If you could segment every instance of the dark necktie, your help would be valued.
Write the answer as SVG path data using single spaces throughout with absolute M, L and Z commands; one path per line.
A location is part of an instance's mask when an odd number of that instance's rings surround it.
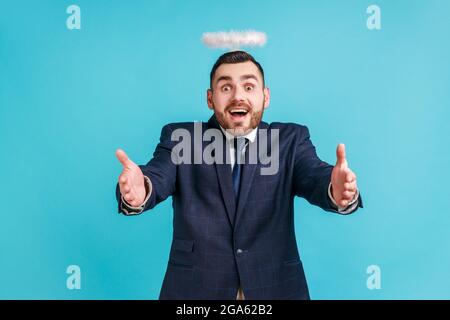
M 244 154 L 244 149 L 248 139 L 241 137 L 237 137 L 239 138 L 234 138 L 235 158 L 235 163 L 232 172 L 232 176 L 233 188 L 235 196 L 236 202 L 237 204 L 237 201 L 239 193 L 241 176 L 242 167 L 244 162 L 245 157 Z

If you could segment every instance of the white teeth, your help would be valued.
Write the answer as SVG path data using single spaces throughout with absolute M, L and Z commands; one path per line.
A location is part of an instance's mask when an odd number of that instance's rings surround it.
M 243 109 L 233 109 L 235 110 L 231 110 L 230 113 L 239 113 L 240 112 L 247 113 L 247 110 Z

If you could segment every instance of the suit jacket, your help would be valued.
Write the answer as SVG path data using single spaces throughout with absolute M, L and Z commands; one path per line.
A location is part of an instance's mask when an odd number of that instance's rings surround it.
M 150 178 L 152 185 L 151 195 L 145 204 L 144 211 L 149 210 L 172 195 L 173 213 L 173 238 L 166 271 L 160 294 L 160 299 L 210 299 L 221 300 L 236 299 L 237 290 L 241 286 L 247 299 L 310 299 L 301 259 L 298 251 L 294 228 L 294 197 L 299 196 L 327 211 L 339 213 L 328 197 L 328 188 L 333 167 L 319 159 L 312 143 L 306 126 L 289 123 L 259 123 L 258 137 L 262 129 L 267 129 L 270 142 L 271 129 L 279 129 L 279 171 L 273 175 L 261 175 L 260 169 L 265 166 L 260 160 L 255 164 L 246 163 L 243 167 L 239 197 L 235 199 L 233 191 L 231 168 L 230 163 L 175 164 L 171 158 L 174 146 L 180 142 L 171 140 L 171 134 L 176 129 L 186 129 L 194 136 L 194 123 L 171 123 L 163 127 L 160 139 L 152 158 L 147 164 L 140 167 L 144 175 Z M 213 115 L 207 123 L 202 123 L 203 132 L 210 128 L 220 129 L 217 120 Z M 118 185 L 116 195 L 121 213 L 121 197 Z M 205 148 L 209 142 L 203 142 L 200 147 Z M 361 195 L 358 206 L 362 207 Z

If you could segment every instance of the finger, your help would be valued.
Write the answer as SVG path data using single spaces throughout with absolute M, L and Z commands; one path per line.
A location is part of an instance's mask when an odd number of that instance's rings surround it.
M 126 193 L 124 196 L 125 200 L 129 203 L 131 203 L 134 199 L 135 201 L 135 197 L 132 195 L 131 194 L 131 193 Z
M 121 162 L 124 167 L 127 166 L 129 159 L 126 153 L 121 149 L 117 149 L 116 151 L 116 155 L 117 159 Z
M 126 183 L 123 187 L 123 191 L 126 193 L 129 193 L 131 190 L 130 186 L 127 184 Z
M 136 207 L 138 206 L 138 204 L 136 200 L 132 200 L 134 201 L 129 202 L 131 206 Z
M 338 144 L 336 152 L 337 160 L 336 165 L 343 165 L 346 163 L 345 146 L 345 145 L 341 143 L 339 144 Z
M 348 191 L 344 191 L 342 194 L 342 198 L 348 200 L 352 200 L 355 194 L 355 192 Z
M 344 183 L 344 187 L 345 191 L 351 191 L 355 192 L 357 187 L 356 186 L 356 182 L 354 181 L 352 182 L 348 182 Z
M 142 202 L 139 202 L 137 198 L 134 200 L 133 200 L 130 204 L 135 207 L 138 207 L 142 205 Z
M 349 169 L 346 173 L 346 182 L 352 182 L 356 180 L 356 175 L 350 170 Z
M 139 206 L 139 204 L 136 197 L 132 196 L 129 196 L 129 200 L 126 200 L 129 205 L 130 203 L 130 205 L 135 207 Z
M 346 207 L 348 205 L 349 201 L 347 200 L 341 200 L 340 202 L 339 200 L 339 205 L 342 207 Z
M 119 182 L 121 186 L 123 186 L 127 184 L 128 179 L 126 175 L 124 174 L 123 174 L 119 176 Z

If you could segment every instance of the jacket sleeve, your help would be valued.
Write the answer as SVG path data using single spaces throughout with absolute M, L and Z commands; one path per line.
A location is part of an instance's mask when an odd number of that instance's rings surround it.
M 328 190 L 331 180 L 331 175 L 333 166 L 323 161 L 317 156 L 315 148 L 311 141 L 309 131 L 306 126 L 299 126 L 297 132 L 297 140 L 294 158 L 293 191 L 295 195 L 305 198 L 310 203 L 320 207 L 324 210 L 332 212 L 339 213 L 338 209 L 331 201 Z M 355 212 L 358 207 L 362 207 L 361 195 L 359 195 L 358 204 L 353 211 L 347 213 Z

